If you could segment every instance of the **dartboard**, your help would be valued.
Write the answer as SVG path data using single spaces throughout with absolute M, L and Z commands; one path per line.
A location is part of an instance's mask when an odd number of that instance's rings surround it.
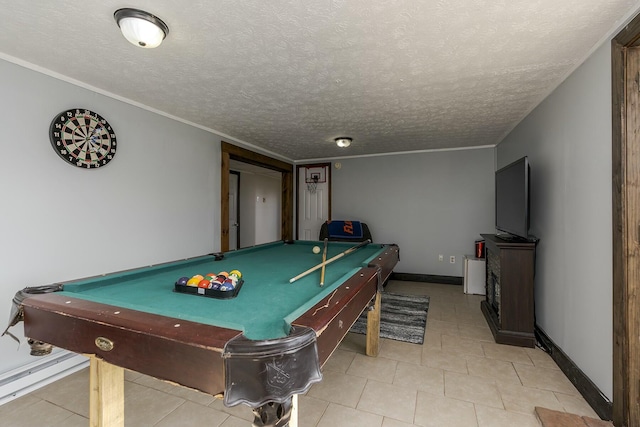
M 75 166 L 88 169 L 102 167 L 112 160 L 116 152 L 116 137 L 114 131 L 107 121 L 98 114 L 86 109 L 71 109 L 60 113 L 52 120 L 50 128 L 50 140 L 54 149 L 62 159 Z

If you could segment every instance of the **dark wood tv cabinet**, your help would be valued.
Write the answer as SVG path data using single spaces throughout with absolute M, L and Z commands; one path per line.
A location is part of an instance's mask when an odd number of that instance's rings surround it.
M 486 295 L 485 300 L 481 302 L 481 309 L 497 343 L 526 347 L 535 347 L 535 342 L 534 328 L 535 324 L 534 299 L 534 276 L 536 239 L 528 240 L 509 239 L 504 240 L 493 234 L 481 234 L 485 241 L 486 259 Z

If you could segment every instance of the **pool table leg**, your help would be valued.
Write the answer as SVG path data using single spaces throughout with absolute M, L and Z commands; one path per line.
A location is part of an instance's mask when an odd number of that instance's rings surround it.
M 292 406 L 290 420 L 289 419 L 288 427 L 299 427 L 298 420 L 298 394 L 294 394 L 292 397 Z
M 375 301 L 372 309 L 367 312 L 367 323 L 366 346 L 366 355 L 376 357 L 379 351 L 380 324 L 381 302 L 381 293 L 376 291 Z
M 109 363 L 90 354 L 90 427 L 124 427 L 124 369 Z

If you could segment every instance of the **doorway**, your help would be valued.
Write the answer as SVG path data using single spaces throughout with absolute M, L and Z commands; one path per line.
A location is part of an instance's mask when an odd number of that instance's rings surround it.
M 240 172 L 231 169 L 229 179 L 229 250 L 235 250 L 240 248 L 240 231 L 239 217 L 238 215 L 240 211 L 240 196 L 239 192 L 240 188 Z
M 297 222 L 297 238 L 301 240 L 318 240 L 320 228 L 323 223 L 331 219 L 331 163 L 320 163 L 316 164 L 311 164 L 297 165 L 296 170 L 297 194 L 296 202 Z
M 282 174 L 277 171 L 231 159 L 230 164 L 229 199 L 229 250 L 249 247 L 264 243 L 277 241 L 281 239 L 281 184 Z M 236 180 L 239 184 L 238 189 L 233 188 Z M 232 204 L 235 200 L 237 207 Z
M 281 239 L 290 241 L 293 237 L 293 165 L 252 151 L 232 145 L 223 141 L 221 145 L 221 212 L 220 216 L 221 220 L 221 235 L 220 250 L 224 252 L 229 251 L 229 240 L 230 234 L 229 223 L 229 191 L 230 161 L 234 160 L 266 168 L 271 170 L 278 171 L 282 174 L 281 187 Z

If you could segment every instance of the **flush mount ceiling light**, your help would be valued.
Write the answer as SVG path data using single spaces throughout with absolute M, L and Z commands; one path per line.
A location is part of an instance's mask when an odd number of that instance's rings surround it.
M 336 138 L 335 141 L 338 147 L 344 148 L 350 146 L 351 142 L 352 142 L 352 138 L 346 137 L 338 137 L 340 138 Z
M 147 12 L 141 10 L 129 8 L 118 9 L 113 15 L 124 36 L 127 40 L 138 47 L 149 48 L 154 48 L 160 45 L 169 32 L 168 26 L 159 18 Z

